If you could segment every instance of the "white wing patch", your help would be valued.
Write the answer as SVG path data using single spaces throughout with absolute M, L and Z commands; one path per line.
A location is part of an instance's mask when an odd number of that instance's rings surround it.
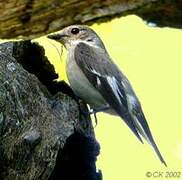
M 117 81 L 115 77 L 113 76 L 104 76 L 102 75 L 94 69 L 90 69 L 90 71 L 98 76 L 102 77 L 105 77 L 106 78 L 108 83 L 112 89 L 113 92 L 121 105 L 122 103 L 121 98 L 124 98 L 121 92 L 120 93 L 120 89 L 119 89 Z M 97 77 L 97 85 L 99 86 L 101 85 L 101 81 L 100 81 L 99 77 Z
M 134 97 L 131 95 L 127 94 L 127 103 L 130 111 L 132 112 L 133 106 L 134 108 L 137 104 L 135 97 Z
M 97 85 L 100 86 L 101 84 L 100 80 L 97 76 Z
M 99 73 L 94 69 L 90 69 L 90 71 L 98 76 L 103 76 Z
M 120 96 L 121 97 L 123 98 L 123 96 L 119 89 L 116 78 L 112 76 L 113 77 L 107 76 L 107 79 L 108 83 L 112 89 L 113 91 L 113 92 L 117 98 L 120 103 L 122 104 Z

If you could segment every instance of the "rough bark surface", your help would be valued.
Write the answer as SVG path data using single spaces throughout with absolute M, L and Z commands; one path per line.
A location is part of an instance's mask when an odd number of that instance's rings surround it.
M 22 41 L 20 42 L 5 43 L 0 45 L 0 134 L 0 179 L 10 180 L 14 179 L 19 180 L 40 180 L 55 179 L 59 178 L 65 180 L 70 180 L 74 178 L 82 180 L 97 180 L 101 179 L 99 175 L 96 171 L 95 163 L 96 157 L 99 153 L 99 146 L 95 139 L 93 128 L 89 116 L 84 116 L 79 113 L 79 108 L 78 104 L 74 99 L 74 95 L 68 85 L 62 82 L 55 82 L 54 80 L 57 76 L 52 65 L 46 59 L 43 48 L 29 41 Z M 83 103 L 80 103 L 85 112 L 88 110 Z M 35 52 L 33 54 L 31 50 Z
M 129 14 L 136 14 L 140 16 L 144 19 L 153 22 L 157 23 L 158 26 L 167 26 L 181 28 L 182 26 L 182 0 L 103 0 L 82 1 L 74 0 L 43 0 L 39 1 L 33 0 L 7 0 L 9 1 L 0 0 L 0 38 L 9 38 L 22 37 L 31 38 L 40 36 L 60 29 L 68 25 L 77 23 L 78 24 L 89 24 L 98 21 L 106 21 L 112 18 Z

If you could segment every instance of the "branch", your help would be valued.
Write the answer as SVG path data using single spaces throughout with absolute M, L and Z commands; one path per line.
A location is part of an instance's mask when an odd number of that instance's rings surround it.
M 51 32 L 59 30 L 68 25 L 73 24 L 91 24 L 97 22 L 103 21 L 107 21 L 115 17 L 131 14 L 136 14 L 142 17 L 143 19 L 157 23 L 158 26 L 167 26 L 181 28 L 182 26 L 182 1 L 178 0 L 174 1 L 175 0 L 107 0 L 103 1 L 99 0 L 86 1 L 70 0 L 64 0 L 60 1 L 56 0 L 46 0 L 42 1 L 28 0 L 27 1 L 21 0 L 11 0 L 4 2 L 4 0 L 0 0 L 0 38 L 7 38 L 24 37 L 33 38 L 50 33 Z

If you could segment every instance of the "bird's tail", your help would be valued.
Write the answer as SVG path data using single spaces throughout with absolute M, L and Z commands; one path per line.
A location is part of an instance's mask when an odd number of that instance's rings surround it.
M 149 128 L 148 124 L 143 113 L 141 111 L 140 113 L 136 113 L 138 114 L 133 116 L 134 120 L 135 123 L 138 131 L 140 135 L 146 139 L 148 143 L 152 146 L 160 160 L 166 167 L 167 165 L 158 148 L 155 142 L 151 132 Z
M 161 162 L 167 167 L 167 165 L 159 150 L 154 140 L 152 138 L 152 142 L 151 140 L 150 143 L 155 151 Z

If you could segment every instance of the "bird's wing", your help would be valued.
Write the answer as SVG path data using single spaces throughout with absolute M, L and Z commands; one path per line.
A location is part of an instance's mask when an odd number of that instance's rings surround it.
M 101 93 L 104 98 L 113 109 L 118 113 L 133 132 L 142 143 L 141 135 L 152 145 L 154 149 L 161 161 L 166 165 L 166 164 L 156 145 L 149 128 L 148 124 L 142 111 L 141 105 L 136 96 L 128 80 L 127 79 L 112 61 L 109 56 L 104 50 L 92 47 L 84 43 L 79 43 L 75 48 L 74 55 L 75 61 L 87 78 L 96 89 Z
M 135 124 L 132 119 L 132 118 L 128 111 L 127 99 L 126 96 L 123 86 L 121 82 L 121 77 L 120 72 L 116 66 L 110 59 L 107 53 L 100 52 L 95 48 L 93 48 L 88 45 L 84 43 L 79 43 L 75 48 L 74 53 L 74 57 L 77 64 L 90 82 L 101 94 L 108 103 L 110 106 L 112 108 L 118 113 L 133 132 L 142 143 L 142 139 L 138 133 L 137 128 Z

